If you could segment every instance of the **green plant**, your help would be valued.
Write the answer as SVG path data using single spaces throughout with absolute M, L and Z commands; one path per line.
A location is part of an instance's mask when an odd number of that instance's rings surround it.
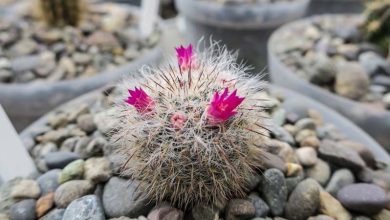
M 49 25 L 58 26 L 64 26 L 66 25 L 77 26 L 82 18 L 83 13 L 85 9 L 85 4 L 84 0 L 39 0 L 38 4 L 39 6 L 41 16 Z
M 363 27 L 366 39 L 376 44 L 385 52 L 389 52 L 390 42 L 390 0 L 369 0 L 366 4 L 365 17 L 365 21 Z
M 201 203 L 219 203 L 231 197 L 244 197 L 248 179 L 261 168 L 264 154 L 262 146 L 269 133 L 265 125 L 267 116 L 262 105 L 263 100 L 261 76 L 245 76 L 246 68 L 234 62 L 237 58 L 222 47 L 217 50 L 211 49 L 196 55 L 192 53 L 192 45 L 187 48 L 177 48 L 178 63 L 170 63 L 163 67 L 142 69 L 140 74 L 144 77 L 126 79 L 121 85 L 122 93 L 111 119 L 117 120 L 117 127 L 112 137 L 116 142 L 123 167 L 121 174 L 144 182 L 142 189 L 149 198 L 155 201 L 169 200 L 173 203 L 184 207 Z

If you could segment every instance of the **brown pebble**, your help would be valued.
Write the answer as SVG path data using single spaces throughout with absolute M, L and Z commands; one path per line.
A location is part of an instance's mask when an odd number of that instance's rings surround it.
M 44 215 L 53 207 L 54 203 L 54 192 L 51 192 L 46 195 L 38 199 L 36 205 L 36 213 L 38 218 L 42 217 Z

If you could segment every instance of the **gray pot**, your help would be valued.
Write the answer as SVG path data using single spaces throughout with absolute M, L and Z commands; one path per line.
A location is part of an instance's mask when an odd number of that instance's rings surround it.
M 45 113 L 57 106 L 65 102 L 81 95 L 89 91 L 96 89 L 120 79 L 122 75 L 137 71 L 142 65 L 156 63 L 161 59 L 162 55 L 161 45 L 159 44 L 153 48 L 142 56 L 127 64 L 118 67 L 112 70 L 107 70 L 97 74 L 93 77 L 72 79 L 73 80 L 66 80 L 50 83 L 5 84 L 0 84 L 0 103 L 4 108 L 17 130 L 19 131 Z M 29 56 L 15 59 L 12 63 L 13 67 L 20 69 L 18 63 L 23 62 L 24 64 L 31 63 L 31 69 L 38 60 L 38 56 Z M 131 6 L 126 6 L 130 10 L 137 14 L 139 9 Z M 26 65 L 26 71 L 30 68 Z
M 363 12 L 364 8 L 364 0 L 311 0 L 310 6 L 308 11 L 308 15 L 325 14 L 330 13 L 334 14 L 335 13 L 359 13 Z
M 386 163 L 384 164 L 390 165 L 390 155 L 374 140 L 358 127 L 342 116 L 325 106 L 309 98 L 287 89 L 279 87 L 273 85 L 269 85 L 269 89 L 273 92 L 281 94 L 286 98 L 283 105 L 286 110 L 292 112 L 302 112 L 309 108 L 314 109 L 321 113 L 325 121 L 333 124 L 339 128 L 347 138 L 361 143 L 368 147 L 372 152 L 377 160 Z M 21 132 L 20 136 L 24 143 L 34 143 L 33 139 L 33 135 L 37 128 L 39 128 L 48 123 L 49 113 L 39 119 Z M 92 104 L 100 94 L 101 90 L 86 94 L 81 97 L 67 103 L 54 110 L 56 111 L 71 105 L 75 106 L 83 104 Z M 28 146 L 26 147 L 30 150 Z M 390 166 L 387 167 L 390 169 Z
M 276 84 L 299 92 L 308 96 L 334 109 L 345 116 L 365 130 L 369 134 L 377 140 L 388 151 L 390 151 L 390 137 L 389 133 L 390 129 L 390 111 L 383 110 L 374 108 L 352 100 L 337 95 L 327 91 L 298 77 L 291 69 L 284 64 L 274 52 L 277 44 L 276 39 L 279 34 L 291 28 L 305 24 L 312 21 L 315 17 L 297 21 L 284 26 L 275 32 L 271 37 L 268 44 L 268 64 L 271 76 L 271 81 Z
M 255 72 L 257 73 L 266 67 L 266 43 L 273 30 L 285 23 L 303 16 L 309 4 L 310 0 L 298 0 L 290 2 L 283 2 L 268 4 L 247 4 L 223 5 L 215 2 L 196 0 L 174 0 L 179 13 L 185 18 L 185 35 L 191 43 L 196 44 L 204 37 L 206 44 L 211 36 L 213 40 L 221 41 L 224 44 L 231 50 L 239 50 L 239 59 L 255 67 Z

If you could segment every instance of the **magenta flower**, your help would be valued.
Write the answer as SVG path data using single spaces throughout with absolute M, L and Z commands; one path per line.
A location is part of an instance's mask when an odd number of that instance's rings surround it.
M 172 125 L 175 129 L 179 129 L 183 128 L 186 121 L 187 121 L 187 117 L 184 113 L 180 112 L 175 112 L 171 117 L 170 121 Z
M 186 48 L 182 46 L 175 48 L 177 53 L 177 57 L 180 68 L 183 70 L 189 69 L 190 67 L 194 67 L 195 65 L 193 50 L 192 44 L 191 44 Z
M 142 88 L 139 88 L 135 87 L 135 90 L 128 90 L 130 95 L 127 100 L 124 101 L 135 107 L 138 112 L 143 113 L 151 112 L 153 109 L 155 103 L 154 102 L 152 98 L 148 95 L 145 92 Z
M 245 98 L 244 97 L 240 97 L 236 95 L 237 90 L 234 90 L 229 96 L 228 93 L 228 88 L 225 88 L 224 92 L 220 95 L 217 91 L 214 95 L 207 112 L 207 117 L 210 123 L 214 125 L 220 123 L 224 122 L 233 116 L 237 113 L 235 110 L 242 102 Z

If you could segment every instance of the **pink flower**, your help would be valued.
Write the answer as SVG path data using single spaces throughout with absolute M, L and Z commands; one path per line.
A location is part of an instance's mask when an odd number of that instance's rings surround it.
M 189 69 L 190 67 L 194 67 L 195 65 L 193 50 L 192 44 L 191 44 L 186 48 L 182 46 L 175 48 L 177 53 L 177 57 L 179 65 L 179 67 L 183 70 Z
M 172 125 L 175 129 L 179 129 L 183 128 L 185 123 L 187 120 L 187 116 L 183 113 L 179 112 L 175 112 L 171 117 L 170 121 Z
M 135 87 L 135 90 L 128 90 L 130 95 L 127 100 L 124 101 L 135 107 L 138 112 L 143 113 L 151 112 L 153 109 L 155 103 L 151 97 L 147 95 L 143 89 Z
M 235 110 L 242 102 L 245 98 L 244 97 L 240 97 L 236 95 L 237 90 L 234 90 L 229 96 L 228 93 L 228 88 L 225 88 L 224 92 L 220 95 L 217 91 L 214 95 L 207 112 L 207 117 L 210 123 L 214 125 L 220 123 L 224 122 L 233 116 L 237 113 Z

